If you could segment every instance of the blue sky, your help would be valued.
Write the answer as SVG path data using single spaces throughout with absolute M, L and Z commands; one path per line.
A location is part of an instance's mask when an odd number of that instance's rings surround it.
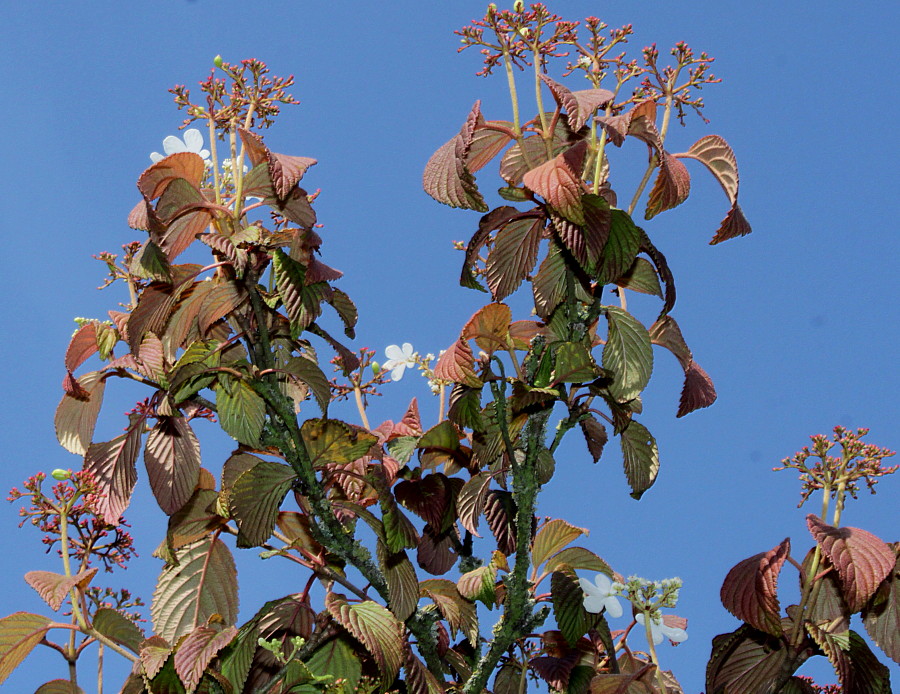
M 706 90 L 708 126 L 693 117 L 685 129 L 673 128 L 667 144 L 677 152 L 707 133 L 723 135 L 738 154 L 742 205 L 755 233 L 712 248 L 706 245 L 728 207 L 721 190 L 700 168 L 691 168 L 694 186 L 686 204 L 643 225 L 673 266 L 679 293 L 675 314 L 696 357 L 714 379 L 720 398 L 712 408 L 675 420 L 681 374 L 674 357 L 658 351 L 642 420 L 659 441 L 662 465 L 658 484 L 637 503 L 629 497 L 614 446 L 597 466 L 575 439 L 558 454 L 558 474 L 541 498 L 541 512 L 593 530 L 584 542 L 621 572 L 655 578 L 679 575 L 686 581 L 677 613 L 689 619 L 689 641 L 660 655 L 689 692 L 700 691 L 711 637 L 738 626 L 717 600 L 720 582 L 732 565 L 791 536 L 799 558 L 811 542 L 806 527 L 794 476 L 770 468 L 834 424 L 871 427 L 870 441 L 898 449 L 896 262 L 897 143 L 889 124 L 898 110 L 894 3 L 745 3 L 640 3 L 610 5 L 569 0 L 549 5 L 573 20 L 595 13 L 611 26 L 634 23 L 633 51 L 655 40 L 662 51 L 681 39 L 717 58 L 713 71 L 725 81 Z M 483 12 L 483 2 L 300 3 L 274 2 L 246 7 L 230 0 L 156 3 L 16 3 L 0 10 L 8 124 L 0 145 L 0 206 L 6 249 L 2 256 L 3 383 L 0 487 L 8 489 L 36 471 L 81 464 L 55 442 L 53 419 L 73 316 L 101 317 L 125 297 L 115 289 L 97 293 L 104 267 L 90 256 L 136 238 L 124 221 L 137 199 L 136 178 L 182 120 L 166 90 L 175 83 L 197 84 L 217 53 L 232 61 L 253 56 L 267 61 L 275 74 L 295 73 L 301 106 L 288 109 L 266 140 L 275 151 L 318 158 L 306 183 L 323 191 L 317 202 L 325 262 L 346 272 L 339 285 L 357 302 L 361 316 L 356 346 L 411 342 L 422 353 L 444 349 L 486 297 L 456 285 L 461 257 L 450 242 L 469 239 L 479 215 L 443 207 L 421 192 L 421 172 L 430 154 L 456 132 L 476 98 L 489 119 L 509 117 L 503 81 L 474 77 L 480 62 L 474 51 L 457 55 L 456 29 Z M 3 552 L 16 566 L 0 576 L 0 614 L 42 606 L 19 575 L 29 569 L 56 570 L 30 530 L 15 531 L 15 508 L 0 507 Z M 115 578 L 149 600 L 160 563 L 150 555 L 165 525 L 141 483 L 129 517 L 136 527 L 142 557 Z M 843 521 L 896 542 L 900 479 L 886 478 L 876 496 L 850 503 Z M 296 590 L 299 580 L 244 551 L 246 616 L 265 598 Z M 437 412 L 424 381 L 408 376 L 372 406 L 372 420 L 399 419 L 410 397 L 419 395 L 426 421 Z M 6 682 L 8 691 L 25 691 L 66 672 L 59 657 L 25 667 Z M 97 435 L 118 433 L 131 392 L 105 403 Z M 206 467 L 219 470 L 229 445 L 211 436 L 202 440 Z M 641 159 L 643 144 L 612 154 Z M 485 189 L 496 187 L 487 169 L 478 175 Z M 782 586 L 795 585 L 791 570 L 784 570 Z

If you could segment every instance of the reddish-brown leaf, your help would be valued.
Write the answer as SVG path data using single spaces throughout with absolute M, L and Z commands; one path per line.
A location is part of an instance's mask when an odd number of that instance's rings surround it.
M 477 126 L 471 144 L 467 164 L 469 171 L 474 174 L 492 160 L 511 140 L 510 136 L 505 132 L 492 129 L 486 126 L 493 124 L 512 130 L 512 123 L 504 121 L 480 121 Z
M 84 455 L 90 445 L 103 397 L 105 386 L 105 374 L 98 371 L 86 373 L 78 379 L 74 395 L 64 394 L 55 412 L 55 429 L 59 443 L 67 450 L 77 455 Z
M 103 493 L 98 499 L 98 510 L 106 522 L 111 525 L 117 524 L 123 512 L 130 502 L 131 496 L 137 477 L 135 462 L 139 453 L 146 416 L 132 415 L 128 428 L 125 433 L 108 442 L 91 444 L 85 455 L 84 469 L 91 472 Z
M 584 213 L 581 202 L 581 197 L 585 191 L 580 177 L 588 142 L 582 140 L 561 154 L 526 173 L 523 178 L 524 185 L 542 197 L 562 215 L 577 225 L 585 224 Z
M 826 524 L 813 514 L 808 514 L 807 524 L 812 535 L 837 570 L 840 578 L 844 597 L 851 611 L 856 612 L 862 609 L 895 565 L 895 555 L 891 547 L 870 532 L 861 529 L 849 527 L 836 528 Z
M 545 320 L 549 318 L 555 308 L 562 302 L 565 297 L 566 286 L 565 259 L 556 243 L 552 242 L 546 255 L 533 279 L 532 287 L 535 303 L 535 308 L 538 316 Z
M 65 360 L 65 366 L 68 371 L 73 372 L 89 357 L 93 354 L 98 351 L 96 326 L 95 322 L 91 321 L 81 326 L 72 337 L 66 351 Z
M 790 552 L 790 541 L 787 537 L 777 547 L 744 560 L 731 569 L 724 580 L 720 593 L 720 597 L 724 607 L 739 619 L 764 632 L 780 638 L 782 631 L 780 605 L 777 595 L 777 584 L 779 573 Z
M 401 634 L 403 627 L 387 609 L 372 601 L 366 601 L 350 605 L 343 595 L 330 592 L 325 597 L 326 607 L 334 619 L 368 650 L 378 664 L 382 681 L 387 684 L 393 682 L 401 665 L 404 640 Z
M 494 245 L 487 258 L 485 279 L 495 301 L 501 301 L 514 292 L 535 265 L 545 222 L 545 217 L 528 215 L 511 220 L 502 226 L 496 235 Z
M 492 476 L 489 472 L 480 472 L 468 480 L 461 489 L 457 503 L 459 518 L 461 525 L 476 537 L 480 537 L 477 531 L 479 519 L 483 513 Z
M 82 590 L 86 588 L 99 569 L 95 567 L 68 577 L 64 575 L 46 571 L 31 571 L 26 573 L 24 577 L 26 582 L 35 589 L 44 601 L 50 606 L 53 611 L 58 611 L 70 591 L 77 586 Z
M 179 645 L 173 659 L 175 670 L 185 687 L 188 693 L 193 692 L 207 667 L 218 652 L 232 640 L 238 632 L 234 625 L 218 630 L 208 626 L 199 626 L 186 636 Z
M 671 154 L 661 150 L 659 171 L 653 188 L 650 192 L 645 213 L 645 219 L 649 220 L 660 212 L 676 207 L 687 199 L 690 189 L 690 176 L 684 164 Z
M 492 232 L 519 215 L 517 210 L 510 206 L 502 206 L 492 210 L 480 219 L 478 229 L 467 244 L 464 261 L 460 277 L 460 284 L 465 287 L 485 291 L 475 276 L 473 271 L 478 261 L 481 249 L 488 241 Z
M 685 372 L 685 378 L 676 417 L 682 417 L 696 410 L 710 406 L 717 398 L 715 387 L 709 376 L 696 362 L 692 361 Z
M 404 480 L 398 483 L 394 489 L 394 493 L 398 502 L 434 527 L 440 529 L 443 524 L 445 516 L 454 497 L 453 488 L 449 479 L 441 473 L 431 473 L 418 480 Z
M 900 557 L 899 555 L 893 569 L 880 587 L 876 594 L 863 611 L 862 616 L 866 630 L 874 642 L 895 662 L 900 664 Z
M 675 355 L 686 373 L 693 361 L 691 351 L 687 345 L 676 321 L 670 315 L 666 315 L 656 321 L 651 327 L 649 331 L 652 344 L 663 346 Z
M 474 359 L 472 351 L 467 342 L 459 338 L 455 343 L 448 348 L 440 358 L 434 369 L 435 378 L 448 380 L 456 383 L 460 383 L 475 388 L 481 388 L 482 384 L 481 380 L 474 371 Z
M 736 159 L 733 150 L 723 138 L 717 135 L 709 135 L 703 137 L 691 146 L 687 152 L 676 154 L 676 157 L 694 159 L 704 164 L 720 184 L 728 197 L 729 201 L 733 204 L 737 201 L 739 181 Z
M 148 435 L 144 457 L 151 488 L 162 510 L 170 516 L 183 507 L 191 497 L 198 480 L 201 460 L 199 442 L 186 419 L 182 417 L 162 417 Z
M 439 202 L 455 207 L 467 208 L 485 212 L 489 209 L 477 188 L 474 177 L 467 166 L 467 162 L 476 127 L 481 120 L 480 103 L 476 101 L 459 133 L 435 152 L 427 163 L 423 176 L 423 186 L 426 192 Z
M 429 525 L 425 525 L 420 536 L 417 548 L 417 563 L 426 571 L 434 575 L 442 575 L 451 569 L 456 562 L 457 556 L 453 549 L 453 543 L 450 536 L 456 532 L 453 528 L 444 533 L 440 533 Z
M 648 99 L 636 105 L 631 111 L 626 114 L 627 119 L 627 134 L 644 141 L 653 151 L 657 152 L 661 150 L 660 136 L 656 126 L 657 107 L 654 99 Z
M 163 667 L 171 654 L 171 648 L 166 640 L 160 636 L 155 635 L 148 638 L 142 646 L 140 653 L 141 664 L 146 675 L 151 678 L 155 677 Z
M 496 540 L 498 549 L 505 555 L 509 556 L 516 552 L 515 524 L 516 520 L 516 506 L 511 493 L 500 490 L 490 490 L 487 495 L 485 501 L 484 514 L 486 522 Z
M 214 323 L 239 307 L 247 298 L 247 294 L 242 285 L 234 281 L 228 281 L 213 287 L 206 296 L 199 308 L 198 315 L 198 323 L 201 334 L 204 335 Z
M 736 201 L 721 224 L 714 237 L 710 242 L 710 245 L 715 245 L 723 241 L 749 234 L 752 230 L 743 213 L 739 205 Z
M 193 187 L 198 188 L 203 178 L 205 169 L 204 161 L 198 154 L 191 152 L 180 152 L 166 157 L 160 161 L 150 166 L 139 178 L 137 184 L 140 191 L 149 201 L 161 196 L 172 182 L 178 179 L 183 179 Z
M 592 89 L 573 92 L 566 87 L 541 73 L 541 78 L 548 87 L 559 105 L 566 113 L 570 128 L 576 132 L 583 127 L 587 119 L 597 108 L 613 99 L 615 95 L 611 91 L 604 89 Z
M 588 450 L 595 463 L 599 461 L 608 438 L 605 426 L 591 414 L 585 418 L 581 419 L 579 423 L 587 444 Z
M 489 355 L 499 350 L 505 350 L 510 344 L 509 327 L 512 317 L 510 308 L 506 305 L 501 303 L 491 303 L 479 310 L 471 317 L 462 330 L 461 339 L 466 340 L 474 339 L 478 347 Z

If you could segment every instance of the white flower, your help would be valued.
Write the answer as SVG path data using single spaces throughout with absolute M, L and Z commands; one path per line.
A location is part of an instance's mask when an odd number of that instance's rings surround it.
M 403 343 L 402 348 L 397 345 L 389 345 L 385 350 L 385 355 L 389 358 L 382 366 L 382 370 L 391 370 L 391 379 L 394 381 L 400 381 L 407 367 L 415 367 L 417 363 L 415 357 L 416 356 L 410 343 Z
M 166 137 L 163 142 L 164 155 L 154 152 L 149 155 L 154 164 L 161 160 L 166 156 L 177 153 L 184 152 L 192 152 L 197 154 L 205 160 L 210 157 L 210 152 L 203 148 L 203 137 L 199 130 L 192 128 L 185 131 L 183 139 L 171 135 Z
M 593 613 L 599 613 L 605 608 L 608 615 L 614 618 L 622 617 L 623 608 L 613 593 L 613 583 L 609 577 L 601 573 L 596 575 L 593 583 L 583 578 L 579 578 L 579 583 L 586 596 L 583 603 L 586 611 Z
M 579 66 L 586 67 L 592 67 L 593 61 L 591 57 L 584 55 L 579 57 L 577 62 Z
M 688 633 L 683 629 L 675 627 L 671 627 L 665 624 L 661 615 L 651 620 L 650 625 L 651 634 L 654 645 L 660 644 L 664 637 L 676 643 L 680 643 L 688 639 Z M 645 625 L 645 615 L 641 612 L 635 616 L 636 621 L 643 626 Z

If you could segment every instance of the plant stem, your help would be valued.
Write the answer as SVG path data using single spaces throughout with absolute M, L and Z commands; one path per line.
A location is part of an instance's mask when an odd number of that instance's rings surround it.
M 362 423 L 367 430 L 369 430 L 370 426 L 362 396 L 361 390 L 358 382 L 354 382 L 353 389 L 356 405 L 360 415 Z

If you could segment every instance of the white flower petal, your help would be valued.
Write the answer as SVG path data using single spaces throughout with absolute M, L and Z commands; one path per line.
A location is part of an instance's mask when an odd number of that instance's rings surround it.
M 401 380 L 404 373 L 408 365 L 404 362 L 396 365 L 392 368 L 391 373 L 391 377 L 393 381 L 397 381 Z
M 153 152 L 150 154 L 150 158 L 153 163 L 156 163 L 160 161 L 165 157 L 161 154 L 157 152 Z
M 183 139 L 187 150 L 191 152 L 200 153 L 203 147 L 203 137 L 199 130 L 194 128 L 192 128 L 184 131 Z
M 164 152 L 168 155 L 188 151 L 183 141 L 178 137 L 170 135 L 163 140 L 163 144 Z
M 603 601 L 603 605 L 605 608 L 608 615 L 613 618 L 617 618 L 621 617 L 623 613 L 623 609 L 621 604 L 617 598 L 613 596 L 609 596 Z
M 612 580 L 603 573 L 598 573 L 595 577 L 594 583 L 600 591 L 607 595 L 611 594 Z
M 589 595 L 584 598 L 583 605 L 586 611 L 594 614 L 599 613 L 604 609 L 606 598 L 595 595 Z
M 413 346 L 407 342 L 402 344 L 402 350 L 404 357 L 408 360 L 412 358 L 414 353 L 413 350 Z
M 671 627 L 664 624 L 661 624 L 659 629 L 661 634 L 675 643 L 680 643 L 688 639 L 688 633 L 683 629 L 675 627 Z
M 198 153 L 204 160 L 208 160 L 210 156 L 210 151 L 206 149 L 201 149 Z
M 404 357 L 403 353 L 398 345 L 390 345 L 385 348 L 385 354 L 390 360 L 399 361 L 403 361 Z

